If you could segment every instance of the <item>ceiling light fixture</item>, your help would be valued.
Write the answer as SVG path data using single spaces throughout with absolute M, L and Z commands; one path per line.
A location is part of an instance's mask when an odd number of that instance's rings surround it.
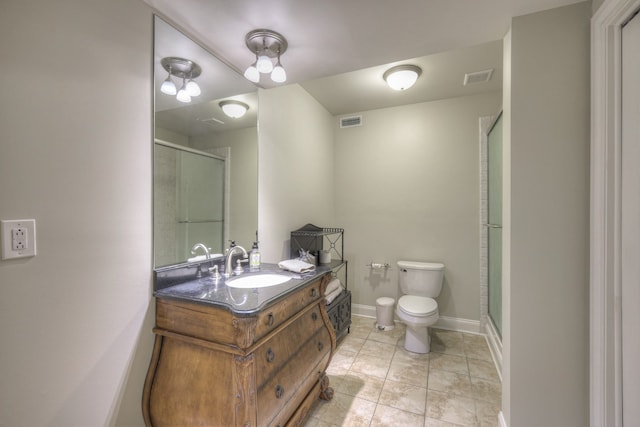
M 258 58 L 256 54 L 256 59 L 253 64 L 248 67 L 245 71 L 244 76 L 250 81 L 256 83 L 258 83 L 260 79 L 260 74 L 256 66 L 257 66 L 257 62 Z
M 238 118 L 242 117 L 246 113 L 250 106 L 242 102 L 233 100 L 224 100 L 219 103 L 219 105 L 223 111 L 226 115 L 232 118 Z
M 416 82 L 422 71 L 420 67 L 413 65 L 406 64 L 393 67 L 388 70 L 383 74 L 383 78 L 391 88 L 398 91 L 408 89 Z
M 280 56 L 287 50 L 288 44 L 284 36 L 274 31 L 265 29 L 257 29 L 248 33 L 245 38 L 246 45 L 250 51 L 254 53 L 256 58 L 255 62 L 247 68 L 244 74 L 245 78 L 255 83 L 259 83 L 260 74 L 271 74 L 271 79 L 277 83 L 282 83 L 286 81 L 286 73 L 280 62 Z M 277 58 L 276 66 L 274 67 L 272 59 Z
M 169 64 L 169 73 L 167 77 L 163 82 L 161 86 L 161 92 L 170 95 L 176 95 L 177 91 L 177 89 L 174 82 L 172 81 L 171 76 L 171 68 Z
M 163 82 L 161 88 L 161 92 L 170 95 L 176 95 L 177 100 L 183 102 L 191 102 L 191 98 L 201 94 L 201 89 L 194 79 L 200 76 L 202 71 L 201 67 L 193 61 L 187 59 L 176 57 L 166 57 L 161 60 L 161 64 L 168 73 L 167 77 Z M 180 90 L 176 90 L 176 86 L 172 79 L 172 75 L 183 80 Z

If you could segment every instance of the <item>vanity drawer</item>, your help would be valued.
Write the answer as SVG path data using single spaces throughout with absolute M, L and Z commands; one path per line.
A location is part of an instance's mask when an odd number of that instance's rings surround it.
M 313 302 L 322 298 L 322 284 L 328 282 L 330 275 L 326 275 L 321 278 L 296 291 L 281 301 L 266 309 L 258 315 L 254 338 L 254 342 L 256 342 L 265 335 L 276 328 L 296 313 L 308 306 Z
M 321 316 L 319 304 L 315 304 L 300 312 L 296 320 L 277 333 L 266 341 L 259 347 L 255 350 L 256 382 L 258 388 L 267 381 L 297 354 L 303 345 L 313 345 L 313 343 L 307 343 L 310 337 L 314 336 L 319 329 L 325 327 Z M 326 345 L 320 342 L 314 344 L 319 347 Z M 322 351 L 321 347 L 318 351 Z
M 277 425 L 277 420 L 287 420 L 293 413 L 295 409 L 306 396 L 306 392 L 299 393 L 299 390 L 308 390 L 306 385 L 319 380 L 319 375 L 326 369 L 331 353 L 331 341 L 328 329 L 326 327 L 319 330 L 299 348 L 298 352 L 278 371 L 258 389 L 257 400 L 257 415 L 262 424 L 268 425 L 272 424 Z

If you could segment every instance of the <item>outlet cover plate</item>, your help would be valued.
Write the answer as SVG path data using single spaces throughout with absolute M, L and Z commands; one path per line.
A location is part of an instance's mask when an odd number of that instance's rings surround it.
M 2 251 L 1 255 L 3 260 L 27 257 L 32 257 L 36 255 L 36 238 L 35 219 L 26 219 L 24 220 L 4 220 L 0 221 L 0 226 L 2 245 Z M 26 239 L 23 249 L 14 249 L 13 241 L 15 232 L 12 231 L 18 229 L 26 229 Z

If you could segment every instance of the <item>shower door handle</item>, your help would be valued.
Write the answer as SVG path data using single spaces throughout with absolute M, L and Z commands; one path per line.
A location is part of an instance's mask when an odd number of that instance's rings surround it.
M 490 228 L 498 229 L 502 229 L 502 225 L 497 224 L 493 224 L 487 223 L 489 224 L 485 224 L 485 227 Z

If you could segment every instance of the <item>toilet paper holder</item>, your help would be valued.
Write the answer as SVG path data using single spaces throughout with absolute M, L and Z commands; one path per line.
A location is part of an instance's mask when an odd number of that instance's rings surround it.
M 391 269 L 390 265 L 387 263 L 380 263 L 372 262 L 366 265 L 366 266 L 372 269 L 382 269 L 386 270 Z

